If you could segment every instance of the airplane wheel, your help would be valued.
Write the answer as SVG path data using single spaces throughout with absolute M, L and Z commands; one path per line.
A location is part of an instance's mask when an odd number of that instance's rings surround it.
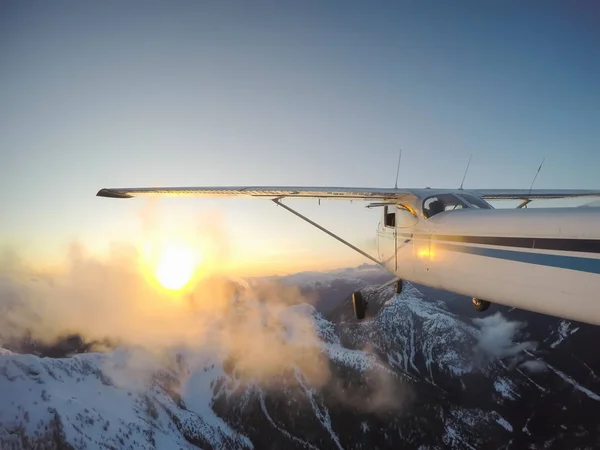
M 487 310 L 490 306 L 492 304 L 488 301 L 483 300 L 475 298 L 473 298 L 472 301 L 474 308 L 479 312 L 483 312 Z
M 354 312 L 357 319 L 361 320 L 365 318 L 366 308 L 367 304 L 361 292 L 357 291 L 352 294 L 352 300 Z
M 395 292 L 396 294 L 400 294 L 402 292 L 403 286 L 403 280 L 399 279 L 400 280 L 397 280 L 394 286 L 395 286 Z

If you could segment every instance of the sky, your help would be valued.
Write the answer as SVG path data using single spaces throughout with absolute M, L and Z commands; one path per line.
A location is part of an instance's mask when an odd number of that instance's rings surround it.
M 152 202 L 143 199 L 117 200 L 94 197 L 102 187 L 264 185 L 393 187 L 399 148 L 403 148 L 399 187 L 458 187 L 470 154 L 474 155 L 464 188 L 528 188 L 543 157 L 545 164 L 535 183 L 537 188 L 599 188 L 600 142 L 600 8 L 595 1 L 465 2 L 318 2 L 228 1 L 36 2 L 24 0 L 0 3 L 0 245 L 34 262 L 59 261 L 77 243 L 95 255 L 109 252 L 115 243 L 140 243 L 150 230 L 155 235 L 217 242 L 239 273 L 275 273 L 358 264 L 366 260 L 268 201 L 253 200 L 171 199 Z M 371 250 L 380 212 L 352 203 L 297 200 L 291 205 L 358 245 Z

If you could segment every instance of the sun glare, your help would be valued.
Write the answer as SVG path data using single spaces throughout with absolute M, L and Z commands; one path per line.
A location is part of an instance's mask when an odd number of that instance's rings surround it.
M 169 290 L 176 291 L 183 289 L 191 282 L 199 268 L 201 262 L 201 255 L 189 247 L 182 245 L 177 245 L 171 243 L 163 246 L 156 256 L 155 263 L 152 271 L 155 278 L 162 287 Z

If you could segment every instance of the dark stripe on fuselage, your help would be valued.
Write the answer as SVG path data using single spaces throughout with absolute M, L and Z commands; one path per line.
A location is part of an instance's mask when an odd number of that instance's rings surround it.
M 589 273 L 600 274 L 600 259 L 561 255 L 547 254 L 517 251 L 492 248 L 477 247 L 452 244 L 436 243 L 435 246 L 446 250 L 512 261 L 559 268 L 585 272 Z
M 402 236 L 411 236 L 418 239 L 426 239 L 430 238 L 435 242 L 441 241 L 452 242 L 458 242 L 468 244 L 477 244 L 504 247 L 522 248 L 557 251 L 565 251 L 600 254 L 600 240 L 594 239 L 552 238 L 501 237 L 475 236 L 445 235 L 433 234 L 434 235 L 420 234 L 398 234 Z

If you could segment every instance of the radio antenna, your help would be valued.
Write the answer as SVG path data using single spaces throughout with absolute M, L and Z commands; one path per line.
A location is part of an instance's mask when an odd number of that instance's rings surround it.
M 463 188 L 463 185 L 467 174 L 469 169 L 470 163 L 472 158 L 472 154 L 471 154 L 468 161 L 465 172 L 462 179 L 459 189 L 460 190 L 464 189 Z
M 529 194 L 531 193 L 533 186 L 542 167 L 545 161 L 545 159 L 544 157 L 538 169 L 530 186 L 529 190 Z
M 394 189 L 398 189 L 398 182 L 400 163 L 401 161 L 402 149 L 400 149 L 399 154 L 398 160 L 396 177 Z

